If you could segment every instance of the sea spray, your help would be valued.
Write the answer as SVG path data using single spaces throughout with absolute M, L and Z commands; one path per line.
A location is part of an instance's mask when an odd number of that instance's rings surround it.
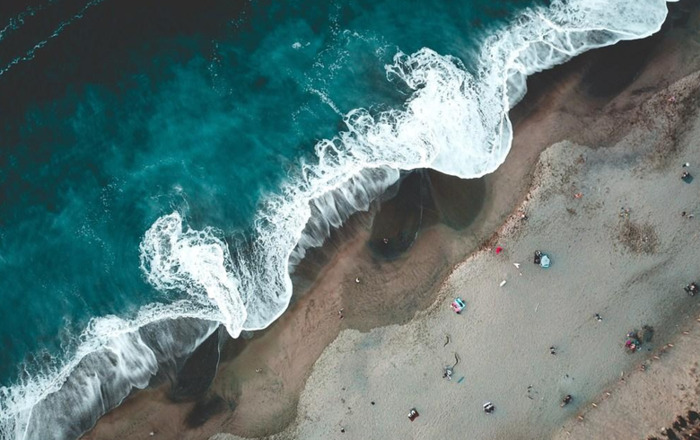
M 285 310 L 293 293 L 289 272 L 309 247 L 320 245 L 332 227 L 336 227 L 357 210 L 366 209 L 373 198 L 398 177 L 399 171 L 427 167 L 468 179 L 490 173 L 502 163 L 510 147 L 512 128 L 506 112 L 525 95 L 527 75 L 563 62 L 588 49 L 610 45 L 620 40 L 643 38 L 659 30 L 667 12 L 663 0 L 574 0 L 552 2 L 551 7 L 530 9 L 483 42 L 475 69 L 467 69 L 459 59 L 443 55 L 426 48 L 409 55 L 398 53 L 386 70 L 388 79 L 404 82 L 412 92 L 403 109 L 378 112 L 359 109 L 348 112 L 343 119 L 349 129 L 316 145 L 318 163 L 301 163 L 298 175 L 286 183 L 277 195 L 268 196 L 255 221 L 255 236 L 244 249 L 232 240 L 230 247 L 213 229 L 191 230 L 177 212 L 158 219 L 144 236 L 141 249 L 142 268 L 147 279 L 158 288 L 185 292 L 189 297 L 170 304 L 155 304 L 144 307 L 135 319 L 96 318 L 81 337 L 82 342 L 71 359 L 42 375 L 33 376 L 12 387 L 0 389 L 0 430 L 3 438 L 33 439 L 72 438 L 89 427 L 99 416 L 121 402 L 133 387 L 143 387 L 158 368 L 159 359 L 174 358 L 192 351 L 221 321 L 234 337 L 241 331 L 265 328 Z M 168 349 L 158 350 L 144 339 L 144 328 L 182 322 L 182 316 L 206 320 L 190 329 L 188 341 L 173 337 Z M 157 341 L 169 340 L 172 328 L 151 331 Z M 74 411 L 63 413 L 69 401 Z M 13 61 L 3 71 L 17 64 Z M 195 254 L 201 262 L 190 259 Z

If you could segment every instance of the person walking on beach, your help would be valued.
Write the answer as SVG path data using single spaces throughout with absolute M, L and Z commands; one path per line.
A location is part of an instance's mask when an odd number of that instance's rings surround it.
M 569 394 L 567 394 L 562 400 L 560 406 L 563 407 L 569 404 L 572 400 L 572 396 Z
M 550 354 L 552 355 L 556 355 L 556 348 L 554 346 L 550 346 L 549 351 L 550 349 Z

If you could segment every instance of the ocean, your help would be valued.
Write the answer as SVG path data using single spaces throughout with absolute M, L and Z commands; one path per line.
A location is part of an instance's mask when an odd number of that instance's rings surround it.
M 0 292 L 4 305 L 0 318 L 0 437 L 10 439 L 75 439 L 136 388 L 144 388 L 160 367 L 177 364 L 222 323 L 232 337 L 267 327 L 285 311 L 294 292 L 289 275 L 310 247 L 317 246 L 352 214 L 365 209 L 407 170 L 427 168 L 467 179 L 493 172 L 507 156 L 513 135 L 507 111 L 524 96 L 526 76 L 551 67 L 589 49 L 647 36 L 659 29 L 667 13 L 664 0 L 616 0 L 308 1 L 207 0 L 196 2 L 43 0 L 0 4 Z

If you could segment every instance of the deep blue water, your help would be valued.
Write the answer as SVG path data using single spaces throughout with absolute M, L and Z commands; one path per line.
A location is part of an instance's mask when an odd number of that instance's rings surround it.
M 92 318 L 114 315 L 130 320 L 151 303 L 170 304 L 188 297 L 187 288 L 154 290 L 139 265 L 140 244 L 155 221 L 177 210 L 192 229 L 216 228 L 203 235 L 216 237 L 213 256 L 226 241 L 235 257 L 222 257 L 225 265 L 235 265 L 240 243 L 254 243 L 264 223 L 257 220 L 263 204 L 279 195 L 292 176 L 298 179 L 302 163 L 316 163 L 315 144 L 348 129 L 342 117 L 355 108 L 367 108 L 371 114 L 398 108 L 415 92 L 384 70 L 399 50 L 409 55 L 425 47 L 462 60 L 435 69 L 450 78 L 457 71 L 480 72 L 476 56 L 485 39 L 528 7 L 550 4 L 545 0 L 458 0 L 415 1 L 401 0 L 273 1 L 209 0 L 190 2 L 92 0 L 41 0 L 22 4 L 0 3 L 0 297 L 3 301 L 0 317 L 0 385 L 16 388 L 28 384 L 40 371 L 50 379 L 52 367 L 60 367 L 84 342 L 79 337 Z M 505 103 L 487 96 L 456 116 L 457 125 L 472 115 L 487 114 L 486 131 L 500 126 Z M 268 304 L 250 300 L 257 292 L 247 283 L 244 297 L 247 308 Z M 461 94 L 471 84 L 504 77 L 487 77 L 454 83 Z M 215 285 L 235 290 L 224 272 Z M 646 32 L 664 14 L 656 14 L 639 34 Z M 246 280 L 255 280 L 249 272 L 264 269 L 248 263 Z M 529 72 L 552 65 L 548 60 L 540 60 Z M 0 392 L 0 415 L 10 404 Z M 612 37 L 598 34 L 595 44 L 604 45 Z M 169 265 L 179 275 L 185 260 Z M 277 263 L 263 254 L 259 264 Z
M 138 243 L 155 218 L 177 208 L 185 211 L 192 227 L 213 226 L 227 233 L 246 231 L 262 194 L 273 192 L 301 156 L 311 156 L 316 140 L 333 136 L 342 126 L 341 114 L 358 107 L 399 105 L 406 95 L 386 78 L 384 68 L 399 48 L 408 54 L 425 46 L 466 59 L 488 26 L 532 2 L 528 1 L 409 2 L 399 1 L 262 1 L 144 2 L 106 0 L 89 8 L 35 54 L 34 59 L 18 63 L 0 77 L 0 151 L 0 290 L 4 304 L 0 326 L 0 382 L 11 384 L 21 363 L 44 351 L 57 356 L 92 316 L 129 315 L 147 302 L 171 300 L 170 294 L 159 293 L 143 281 L 138 265 Z M 0 42 L 0 66 L 26 52 L 85 6 L 85 2 L 56 0 L 5 34 Z M 0 17 L 2 26 L 24 8 L 7 10 Z M 333 103 L 333 107 L 320 98 L 323 94 Z

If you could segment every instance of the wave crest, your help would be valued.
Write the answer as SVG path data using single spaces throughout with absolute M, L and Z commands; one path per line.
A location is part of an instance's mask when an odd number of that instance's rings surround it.
M 247 314 L 246 310 L 238 290 L 238 282 L 232 273 L 232 264 L 228 246 L 221 239 L 217 238 L 214 228 L 206 228 L 201 231 L 189 229 L 183 230 L 182 219 L 178 211 L 158 219 L 145 234 L 140 246 L 140 266 L 148 282 L 159 290 L 176 290 L 187 293 L 192 300 L 198 303 L 206 304 L 207 297 L 215 305 L 221 315 L 221 320 L 233 338 L 237 338 L 242 330 Z
M 476 72 L 469 71 L 458 58 L 441 55 L 426 47 L 411 55 L 399 52 L 391 65 L 386 66 L 387 79 L 401 79 L 413 92 L 403 108 L 373 114 L 365 109 L 353 109 L 343 119 L 348 128 L 332 139 L 320 141 L 315 147 L 318 164 L 301 163 L 299 176 L 287 182 L 279 195 L 269 197 L 255 221 L 255 240 L 244 255 L 239 253 L 233 273 L 238 280 L 248 315 L 243 329 L 254 330 L 266 327 L 285 310 L 293 293 L 289 271 L 304 255 L 306 249 L 322 244 L 331 227 L 336 227 L 357 211 L 367 209 L 371 200 L 399 178 L 399 170 L 429 168 L 463 178 L 477 178 L 494 171 L 504 160 L 510 148 L 513 132 L 507 111 L 526 94 L 526 79 L 528 75 L 560 64 L 589 49 L 615 44 L 620 40 L 645 38 L 659 30 L 668 12 L 665 0 L 580 0 L 576 1 L 553 1 L 549 8 L 536 8 L 526 11 L 510 24 L 486 40 L 482 46 Z M 342 203 L 353 199 L 362 193 L 366 199 L 360 203 Z

